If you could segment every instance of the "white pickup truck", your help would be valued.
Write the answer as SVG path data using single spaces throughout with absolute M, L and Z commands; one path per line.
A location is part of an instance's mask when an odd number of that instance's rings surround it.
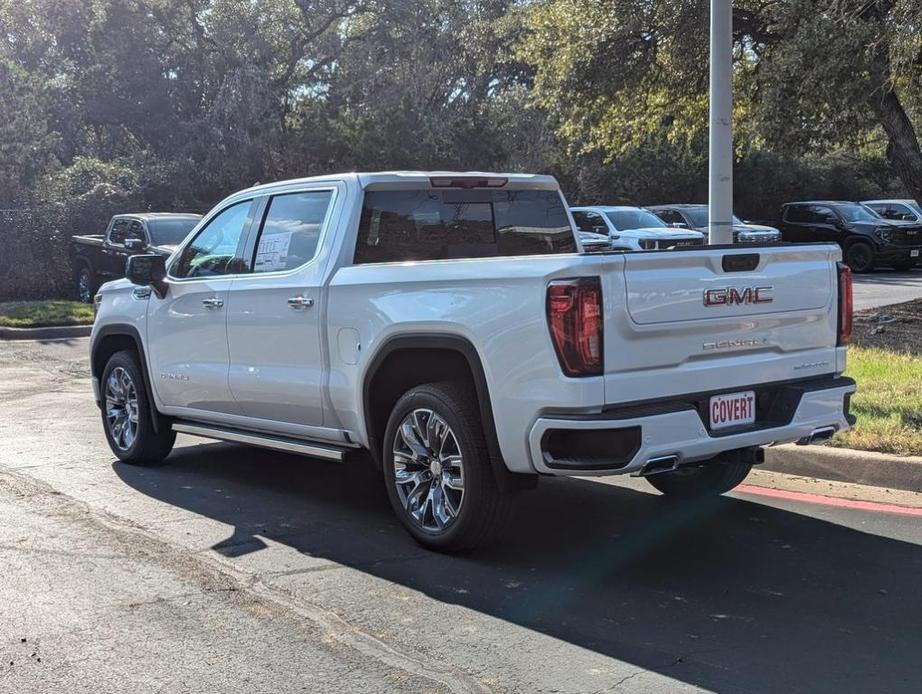
M 855 382 L 842 376 L 851 324 L 851 277 L 835 244 L 701 247 L 668 251 L 581 253 L 565 201 L 554 178 L 534 175 L 400 172 L 332 175 L 258 186 L 232 195 L 207 214 L 171 256 L 136 255 L 128 262 L 128 277 L 102 286 L 91 344 L 92 379 L 108 442 L 117 457 L 129 463 L 155 463 L 169 455 L 177 432 L 344 461 L 370 456 L 381 470 L 394 511 L 411 534 L 425 546 L 449 551 L 482 543 L 503 524 L 511 493 L 531 488 L 541 475 L 643 475 L 661 492 L 679 498 L 721 493 L 738 485 L 761 456 L 761 446 L 785 442 L 814 443 L 850 426 L 849 401 Z

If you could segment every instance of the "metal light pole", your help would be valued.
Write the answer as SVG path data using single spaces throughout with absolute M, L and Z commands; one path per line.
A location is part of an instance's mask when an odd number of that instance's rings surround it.
M 732 107 L 732 0 L 711 0 L 710 7 L 710 105 L 709 128 L 709 244 L 731 244 L 733 240 L 732 234 L 733 166 L 733 146 L 731 117 Z

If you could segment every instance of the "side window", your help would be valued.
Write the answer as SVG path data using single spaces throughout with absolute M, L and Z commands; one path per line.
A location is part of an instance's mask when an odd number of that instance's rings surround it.
M 884 216 L 889 219 L 908 221 L 919 221 L 918 217 L 908 206 L 900 204 L 895 204 L 888 208 L 885 214 L 877 210 L 880 213 Z
M 588 212 L 590 213 L 586 213 L 585 212 L 588 226 L 585 230 L 590 232 L 607 236 L 609 234 L 609 230 L 602 216 L 596 213 Z
M 145 240 L 145 235 L 143 226 L 141 222 L 137 220 L 132 220 L 127 229 L 123 243 L 129 239 L 135 239 L 144 242 Z
M 321 227 L 332 197 L 332 191 L 325 190 L 276 195 L 270 199 L 260 234 L 252 269 L 255 273 L 282 271 L 296 268 L 312 260 L 316 253 Z
M 806 223 L 814 220 L 810 211 L 810 207 L 805 205 L 797 205 L 795 206 L 786 207 L 785 220 L 794 223 Z
M 662 221 L 668 224 L 681 224 L 687 226 L 687 224 L 680 213 L 674 210 L 657 210 L 655 213 Z
M 180 257 L 170 268 L 170 275 L 179 278 L 202 277 L 240 273 L 248 271 L 247 264 L 242 257 L 242 249 L 245 233 L 251 224 L 254 207 L 254 201 L 245 201 L 227 207 L 211 220 L 184 249 Z
M 837 218 L 834 212 L 830 208 L 822 206 L 813 206 L 812 211 L 815 222 L 825 224 L 834 224 L 837 222 Z
M 578 211 L 572 211 L 571 213 L 578 229 L 583 232 L 593 232 L 592 224 L 589 219 L 590 217 L 589 213 Z
M 124 245 L 124 242 L 127 237 L 128 228 L 129 224 L 129 220 L 125 219 L 119 219 L 114 221 L 108 240 L 111 245 Z

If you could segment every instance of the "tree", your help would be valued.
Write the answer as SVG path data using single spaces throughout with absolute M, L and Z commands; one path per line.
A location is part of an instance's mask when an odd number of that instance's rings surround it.
M 922 199 L 922 154 L 913 121 L 922 73 L 922 11 L 915 0 L 790 0 L 782 3 L 742 0 L 734 4 L 736 123 L 738 155 L 764 146 L 782 153 L 827 153 L 842 147 L 861 148 L 883 136 L 890 163 L 910 194 Z M 692 144 L 706 126 L 708 6 L 703 0 L 548 0 L 535 4 L 528 15 L 529 30 L 519 54 L 536 68 L 535 97 L 555 117 L 561 134 L 577 152 L 602 151 L 610 160 L 658 133 L 672 144 Z

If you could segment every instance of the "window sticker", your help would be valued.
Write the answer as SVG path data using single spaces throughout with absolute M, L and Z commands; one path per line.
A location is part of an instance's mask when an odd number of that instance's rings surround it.
M 254 272 L 268 272 L 286 269 L 289 249 L 293 232 L 283 232 L 261 236 L 257 251 L 254 268 Z

